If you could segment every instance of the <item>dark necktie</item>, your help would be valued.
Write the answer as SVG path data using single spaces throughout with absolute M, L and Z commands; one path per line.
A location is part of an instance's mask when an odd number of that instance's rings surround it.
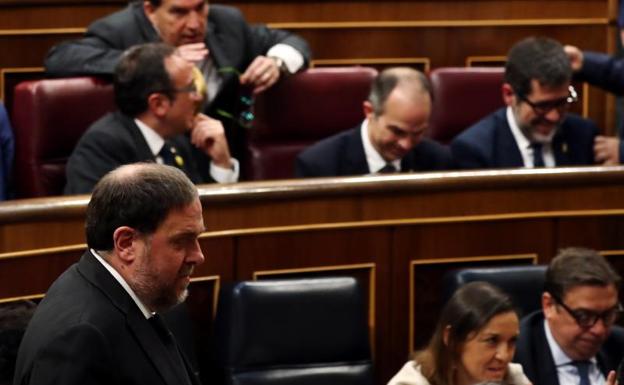
M 184 160 L 178 152 L 176 148 L 169 142 L 165 140 L 165 143 L 159 152 L 159 156 L 163 159 L 163 163 L 170 166 L 176 167 L 180 169 L 184 169 Z
M 179 369 L 180 374 L 182 374 L 187 384 L 190 385 L 191 382 L 188 371 L 185 364 L 175 339 L 173 335 L 164 322 L 162 318 L 159 314 L 155 314 L 147 320 L 154 329 L 166 348 L 171 358 Z
M 571 363 L 577 368 L 580 380 L 579 385 L 592 385 L 590 384 L 589 375 L 589 367 L 592 363 L 589 361 L 575 361 Z
M 398 171 L 395 166 L 391 163 L 387 163 L 387 164 L 376 172 L 379 174 L 389 174 L 398 172 Z
M 543 147 L 541 143 L 534 142 L 530 145 L 533 151 L 533 164 L 535 168 L 541 167 L 545 167 L 544 159 L 543 158 L 542 147 Z

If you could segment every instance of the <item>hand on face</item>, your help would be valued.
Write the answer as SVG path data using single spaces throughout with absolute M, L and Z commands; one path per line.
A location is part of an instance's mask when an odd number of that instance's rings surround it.
M 200 149 L 211 158 L 213 163 L 219 167 L 228 168 L 232 167 L 229 150 L 222 123 L 203 114 L 198 114 L 195 119 L 193 127 L 191 131 L 191 141 L 193 145 Z
M 595 137 L 594 144 L 594 161 L 602 165 L 618 165 L 620 158 L 619 150 L 620 140 L 615 137 L 608 137 L 599 135 Z
M 258 94 L 264 91 L 276 83 L 280 76 L 280 70 L 277 65 L 276 60 L 265 56 L 257 56 L 254 60 L 240 77 L 240 83 L 244 85 L 249 85 L 253 86 L 253 93 Z
M 209 51 L 204 42 L 194 43 L 181 45 L 176 48 L 176 54 L 182 58 L 190 62 L 195 63 L 202 61 L 208 55 Z

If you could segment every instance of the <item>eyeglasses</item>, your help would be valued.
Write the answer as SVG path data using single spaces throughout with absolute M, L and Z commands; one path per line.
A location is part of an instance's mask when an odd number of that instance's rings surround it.
M 184 87 L 176 89 L 177 88 L 172 89 L 173 92 L 180 93 L 189 93 L 195 95 L 199 95 L 199 93 L 195 80 L 188 85 Z
M 547 101 L 535 103 L 530 101 L 526 96 L 521 94 L 517 94 L 518 98 L 523 101 L 527 103 L 533 110 L 537 115 L 545 115 L 554 109 L 557 109 L 557 111 L 562 112 L 569 108 L 570 105 L 578 101 L 578 95 L 576 91 L 571 84 L 568 88 L 568 96 L 563 98 L 551 101 Z
M 610 326 L 620 317 L 624 309 L 619 301 L 614 308 L 601 312 L 596 312 L 584 309 L 571 309 L 559 298 L 550 292 L 551 297 L 568 312 L 580 327 L 586 329 L 593 327 L 600 318 L 605 325 Z

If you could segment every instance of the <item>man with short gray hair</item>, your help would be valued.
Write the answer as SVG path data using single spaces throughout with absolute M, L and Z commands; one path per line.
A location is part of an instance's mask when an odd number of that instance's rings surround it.
M 95 187 L 86 211 L 86 232 L 88 248 L 79 261 L 63 273 L 51 286 L 28 326 L 19 350 L 14 385 L 152 384 L 161 385 L 200 385 L 195 371 L 162 320 L 160 314 L 185 300 L 191 274 L 205 260 L 197 239 L 204 230 L 202 208 L 196 188 L 182 171 L 173 167 L 151 163 L 125 165 L 107 174 Z

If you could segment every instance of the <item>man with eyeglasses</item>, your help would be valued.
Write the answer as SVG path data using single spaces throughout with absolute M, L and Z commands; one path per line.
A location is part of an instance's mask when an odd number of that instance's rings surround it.
M 542 310 L 526 316 L 521 322 L 520 332 L 514 360 L 522 365 L 525 373 L 534 385 L 612 385 L 615 381 L 615 371 L 624 354 L 624 329 L 614 325 L 623 311 L 618 296 L 621 281 L 620 277 L 603 257 L 592 250 L 581 248 L 568 248 L 560 251 L 550 264 L 547 270 L 542 298 Z
M 55 76 L 97 75 L 112 75 L 123 51 L 135 45 L 153 42 L 162 42 L 175 46 L 182 57 L 194 63 L 203 74 L 208 84 L 208 93 L 203 112 L 212 117 L 222 120 L 226 127 L 229 141 L 235 155 L 241 155 L 244 131 L 238 124 L 240 119 L 235 118 L 248 107 L 238 95 L 245 90 L 257 94 L 269 88 L 283 76 L 294 73 L 308 65 L 311 53 L 306 41 L 293 33 L 281 30 L 268 28 L 264 25 L 249 25 L 238 9 L 228 6 L 209 4 L 209 0 L 134 0 L 124 9 L 97 20 L 89 26 L 83 38 L 59 44 L 50 50 L 45 61 L 46 72 Z
M 598 128 L 591 122 L 568 112 L 570 105 L 577 101 L 577 93 L 571 86 L 572 70 L 562 45 L 550 38 L 532 37 L 516 43 L 508 53 L 502 90 L 502 97 L 507 106 L 489 115 L 456 137 L 451 144 L 451 149 L 456 166 L 460 168 L 501 168 L 524 167 L 533 168 L 578 165 L 588 165 L 606 162 L 614 156 L 603 153 L 603 145 L 608 141 L 610 148 L 618 151 L 622 145 L 617 138 L 598 136 Z
M 91 192 L 96 183 L 108 172 L 122 165 L 138 162 L 156 162 L 180 168 L 196 184 L 216 182 L 224 183 L 237 181 L 239 172 L 238 160 L 231 157 L 221 122 L 196 111 L 203 97 L 199 92 L 196 71 L 194 65 L 178 55 L 174 47 L 161 43 L 151 43 L 133 47 L 124 53 L 116 69 L 114 80 L 115 98 L 119 111 L 108 114 L 92 124 L 81 138 L 68 161 L 66 169 L 67 181 L 64 194 L 82 194 Z

